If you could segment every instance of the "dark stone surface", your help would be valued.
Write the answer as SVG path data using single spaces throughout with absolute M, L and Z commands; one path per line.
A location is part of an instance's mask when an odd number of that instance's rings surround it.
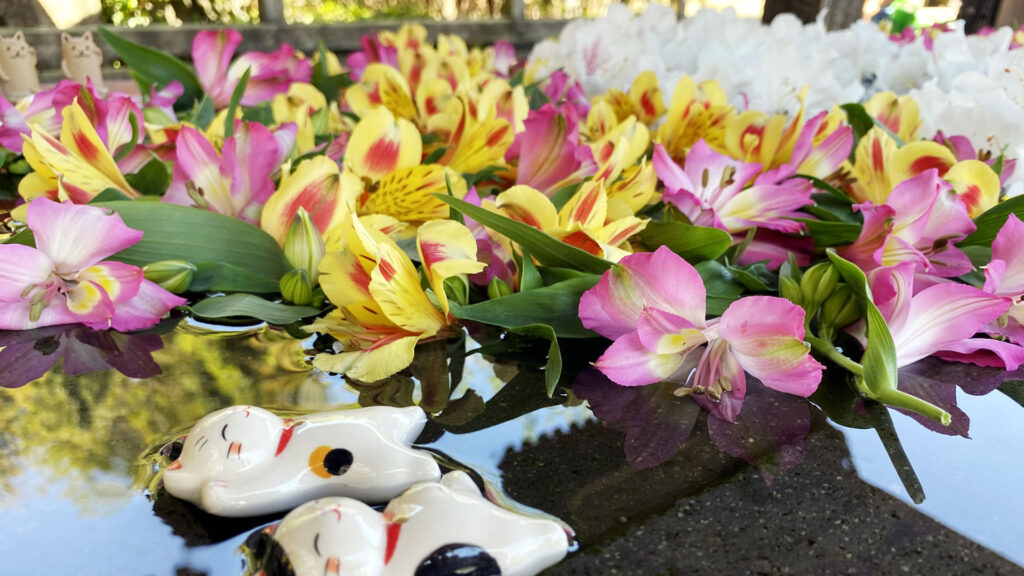
M 693 439 L 667 463 L 643 471 L 624 466 L 622 436 L 595 423 L 541 441 L 518 452 L 508 452 L 502 464 L 504 489 L 515 499 L 560 517 L 574 527 L 586 552 L 577 553 L 545 572 L 545 576 L 582 575 L 768 574 L 957 575 L 965 574 L 1024 575 L 1024 570 L 991 551 L 967 539 L 897 499 L 861 481 L 849 461 L 844 437 L 815 413 L 812 432 L 806 439 L 807 461 L 777 476 L 770 486 L 752 468 L 719 452 L 708 440 L 706 425 L 699 421 Z

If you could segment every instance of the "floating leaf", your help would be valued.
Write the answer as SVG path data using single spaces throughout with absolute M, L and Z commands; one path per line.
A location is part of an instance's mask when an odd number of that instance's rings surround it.
M 732 237 L 727 231 L 715 228 L 696 226 L 680 222 L 652 222 L 648 223 L 646 227 L 639 235 L 641 242 L 652 251 L 663 245 L 667 247 L 687 261 L 693 263 L 716 258 L 725 252 L 729 247 L 732 241 Z
M 272 302 L 251 294 L 234 294 L 225 296 L 210 297 L 196 303 L 188 308 L 198 317 L 209 319 L 240 318 L 252 318 L 280 325 L 289 324 L 320 313 L 320 308 L 305 306 L 295 306 Z
M 546 339 L 550 342 L 545 370 L 545 387 L 548 397 L 552 396 L 561 377 L 562 367 L 562 360 L 560 348 L 555 331 L 549 324 L 532 324 L 509 329 L 514 333 Z
M 583 292 L 593 287 L 600 278 L 596 275 L 591 275 L 524 292 L 521 292 L 467 306 L 452 305 L 452 312 L 455 317 L 510 329 L 517 329 L 527 326 L 539 324 L 550 326 L 558 337 L 569 338 L 585 338 L 596 337 L 595 333 L 583 327 L 578 316 L 579 300 Z
M 115 259 L 139 266 L 165 260 L 185 260 L 197 265 L 202 272 L 196 276 L 204 278 L 208 287 L 226 285 L 233 286 L 232 290 L 268 292 L 266 282 L 277 283 L 282 275 L 290 269 L 276 241 L 262 230 L 245 222 L 223 215 L 199 209 L 158 202 L 136 201 L 117 201 L 94 204 L 117 211 L 127 226 L 145 232 L 141 242 L 116 254 Z M 250 280 L 243 281 L 239 271 L 244 271 Z

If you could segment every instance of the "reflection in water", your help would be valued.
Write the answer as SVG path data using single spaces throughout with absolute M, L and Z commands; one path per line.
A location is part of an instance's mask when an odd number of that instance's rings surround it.
M 44 377 L 0 396 L 0 521 L 19 528 L 0 541 L 0 553 L 17 573 L 36 573 L 38 552 L 49 546 L 118 562 L 75 573 L 171 573 L 180 566 L 223 574 L 240 573 L 237 549 L 249 532 L 272 518 L 222 524 L 159 490 L 156 472 L 168 457 L 159 451 L 207 413 L 232 404 L 259 404 L 292 414 L 362 405 L 422 406 L 432 418 L 419 441 L 452 468 L 468 468 L 480 476 L 499 500 L 507 488 L 519 501 L 562 516 L 579 530 L 585 559 L 588 546 L 619 537 L 628 525 L 650 521 L 674 503 L 743 486 L 744 493 L 783 489 L 818 467 L 836 468 L 845 451 L 819 439 L 829 434 L 821 412 L 845 431 L 855 465 L 866 480 L 902 498 L 927 496 L 922 510 L 1024 564 L 1024 558 L 1007 540 L 1021 531 L 1024 504 L 1003 502 L 1022 476 L 1013 440 L 1024 436 L 1020 407 L 999 393 L 975 397 L 1021 375 L 954 365 L 921 363 L 901 377 L 901 387 L 940 403 L 954 414 L 954 427 L 936 435 L 912 419 L 860 400 L 843 381 L 826 383 L 809 403 L 752 385 L 739 424 L 729 425 L 697 413 L 692 402 L 655 387 L 627 389 L 594 378 L 586 369 L 594 353 L 583 343 L 565 347 L 563 382 L 577 383 L 546 396 L 543 367 L 545 346 L 503 339 L 486 332 L 423 344 L 408 371 L 378 383 L 357 383 L 310 371 L 307 360 L 316 344 L 261 325 L 225 334 L 187 321 L 167 334 L 116 335 L 60 327 L 28 337 L 0 333 L 0 358 L 10 367 L 0 378 L 24 377 L 45 364 Z M 749 469 L 742 460 L 752 463 L 773 485 L 749 484 Z M 68 573 L 66 561 L 46 557 L 54 573 Z M 800 496 L 786 501 L 795 510 L 807 505 Z M 595 423 L 585 399 L 608 426 Z M 559 450 L 536 452 L 535 446 L 559 446 Z M 139 494 L 148 489 L 155 503 Z

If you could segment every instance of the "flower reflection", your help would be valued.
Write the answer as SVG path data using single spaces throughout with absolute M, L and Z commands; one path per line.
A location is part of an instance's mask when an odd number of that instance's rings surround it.
M 583 371 L 571 388 L 575 395 L 588 401 L 596 416 L 610 426 L 626 432 L 626 460 L 636 467 L 651 467 L 665 462 L 677 452 L 689 438 L 700 415 L 700 407 L 689 397 L 673 396 L 674 385 L 663 383 L 645 387 L 622 387 L 613 383 L 596 370 Z M 710 438 L 717 448 L 729 455 L 746 461 L 757 468 L 766 482 L 771 484 L 774 475 L 802 462 L 804 457 L 803 439 L 811 429 L 810 407 L 805 399 L 773 391 L 751 378 L 748 383 L 744 409 L 733 423 L 711 416 L 707 417 Z

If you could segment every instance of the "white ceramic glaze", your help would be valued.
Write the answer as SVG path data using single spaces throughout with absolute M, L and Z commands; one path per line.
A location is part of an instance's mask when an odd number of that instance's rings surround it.
M 568 551 L 568 537 L 560 525 L 551 520 L 528 517 L 496 506 L 482 496 L 470 478 L 463 472 L 456 471 L 445 475 L 440 481 L 417 484 L 389 503 L 384 512 L 379 513 L 360 502 L 347 498 L 325 498 L 305 504 L 287 515 L 273 532 L 273 538 L 281 545 L 297 576 L 333 574 L 340 576 L 451 576 L 456 574 L 530 576 L 561 560 Z M 449 555 L 458 558 L 452 565 L 438 560 L 437 550 L 458 546 L 460 554 Z
M 231 517 L 253 516 L 287 510 L 314 499 L 330 496 L 345 496 L 371 503 L 385 502 L 415 483 L 439 479 L 439 466 L 428 453 L 412 449 L 411 445 L 425 425 L 426 417 L 420 408 L 373 407 L 315 414 L 292 420 L 282 418 L 264 409 L 251 406 L 234 406 L 209 414 L 197 423 L 188 435 L 178 459 L 167 467 L 163 478 L 164 486 L 171 495 L 190 501 L 212 514 Z
M 27 43 L 22 31 L 18 30 L 13 36 L 9 37 L 0 36 L 0 90 L 8 101 L 15 104 L 32 94 L 40 90 L 38 78 L 36 50 Z
M 107 92 L 102 75 L 102 68 L 103 58 L 101 49 L 96 45 L 90 32 L 86 32 L 80 37 L 74 37 L 64 31 L 61 35 L 61 50 L 62 54 L 61 69 L 65 76 L 75 82 L 85 85 L 87 80 L 91 80 L 95 93 L 101 97 L 105 96 Z

